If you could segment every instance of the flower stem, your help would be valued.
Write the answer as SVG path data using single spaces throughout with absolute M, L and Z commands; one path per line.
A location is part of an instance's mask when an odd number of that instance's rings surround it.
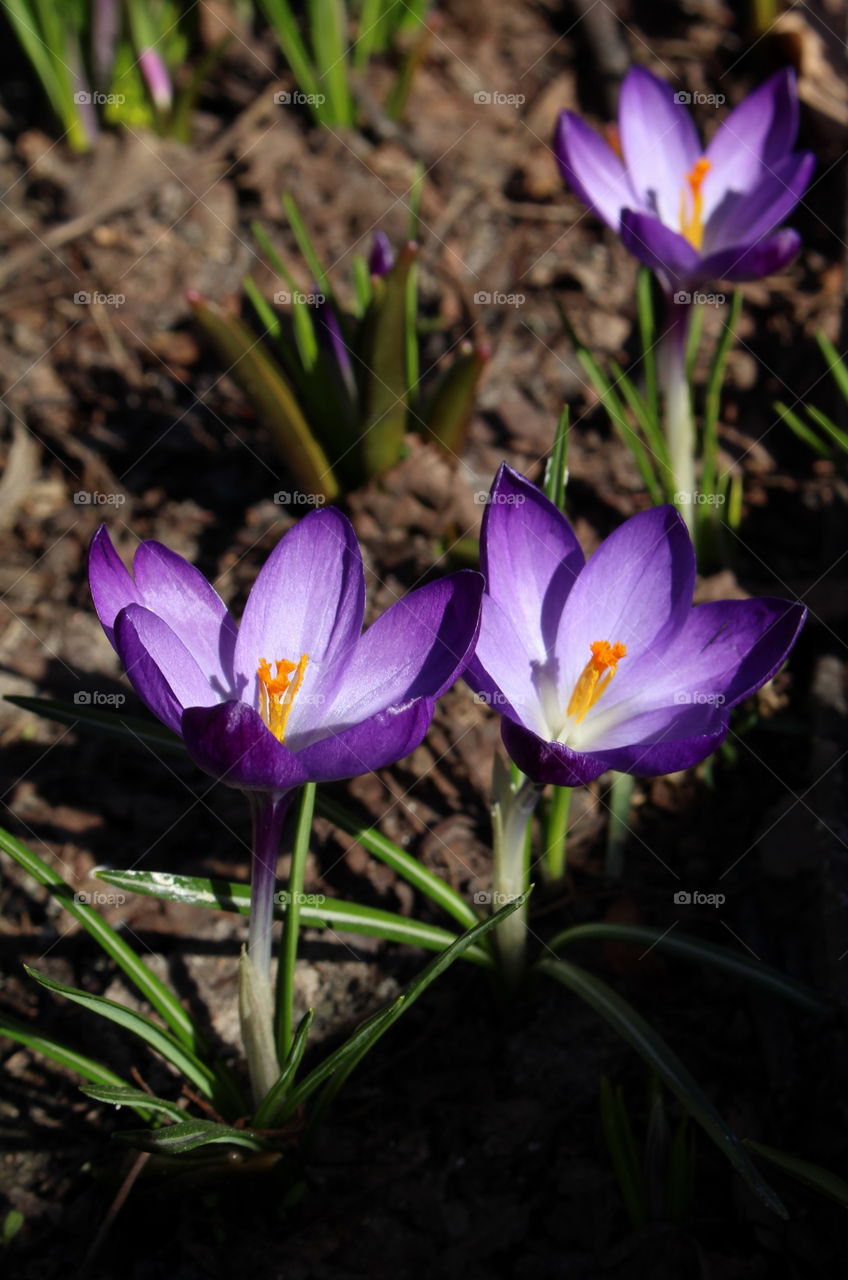
M 529 825 L 542 789 L 527 778 L 516 791 L 504 770 L 501 780 L 495 782 L 495 800 L 492 811 L 494 855 L 492 908 L 497 911 L 525 892 L 529 885 Z M 525 969 L 527 920 L 526 903 L 510 915 L 497 929 L 497 944 L 503 975 L 509 987 L 514 990 L 519 984 Z
M 565 874 L 567 850 L 567 835 L 572 789 L 568 787 L 553 786 L 548 808 L 546 832 L 545 868 L 548 879 L 553 882 L 562 880 Z
M 277 981 L 276 1003 L 277 1047 L 280 1063 L 284 1064 L 291 1049 L 293 1036 L 294 983 L 299 934 L 299 920 L 306 865 L 309 849 L 315 798 L 315 784 L 311 783 L 304 786 L 292 855 Z
M 277 1079 L 279 1067 L 275 1050 L 270 975 L 276 864 L 282 829 L 292 792 L 281 794 L 258 792 L 249 794 L 253 825 L 253 846 L 251 876 L 251 908 L 247 951 L 243 951 L 239 969 L 239 1006 L 242 1038 L 249 1068 L 254 1099 L 257 1107 Z
M 668 444 L 670 469 L 675 489 L 674 502 L 684 519 L 691 535 L 694 529 L 695 493 L 695 460 L 696 446 L 695 427 L 686 365 L 687 345 L 691 319 L 692 303 L 675 301 L 672 296 L 667 295 L 667 327 L 660 350 L 659 369 L 664 396 L 665 431 Z

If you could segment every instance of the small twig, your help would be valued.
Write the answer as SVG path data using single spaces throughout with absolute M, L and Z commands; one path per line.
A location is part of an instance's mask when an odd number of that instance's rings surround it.
M 90 1248 L 86 1254 L 78 1275 L 81 1280 L 89 1273 L 92 1264 L 116 1218 L 124 1204 L 134 1184 L 150 1156 L 149 1152 L 139 1153 L 113 1201 Z

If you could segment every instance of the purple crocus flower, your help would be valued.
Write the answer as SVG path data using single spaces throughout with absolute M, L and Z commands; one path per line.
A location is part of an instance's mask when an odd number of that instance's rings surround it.
M 385 276 L 391 269 L 395 260 L 395 255 L 388 237 L 384 231 L 378 229 L 374 234 L 369 259 L 369 271 L 372 276 Z
M 233 787 L 283 794 L 304 783 L 357 776 L 400 759 L 423 741 L 436 701 L 462 671 L 477 634 L 483 578 L 471 571 L 459 571 L 398 599 L 363 635 L 364 575 L 360 550 L 351 523 L 334 508 L 313 511 L 285 535 L 259 572 L 238 628 L 218 595 L 198 569 L 156 541 L 144 541 L 136 550 L 132 576 L 121 562 L 103 525 L 94 537 L 90 557 L 90 585 L 97 613 L 139 696 L 162 722 L 184 738 L 189 754 L 202 769 Z
M 659 275 L 668 291 L 688 290 L 713 278 L 740 281 L 763 277 L 783 268 L 796 255 L 801 239 L 793 229 L 776 230 L 800 200 L 810 181 L 814 165 L 812 153 L 792 151 L 798 128 L 798 102 L 794 72 L 790 68 L 772 76 L 728 115 L 704 150 L 682 96 L 643 68 L 630 68 L 620 92 L 618 129 L 622 158 L 574 113 L 561 113 L 554 145 L 562 175 L 587 205 L 620 236 L 628 250 Z
M 577 539 L 564 515 L 526 478 L 504 465 L 496 476 L 485 513 L 481 541 L 481 564 L 486 580 L 480 636 L 465 679 L 480 696 L 501 713 L 503 742 L 515 763 L 533 782 L 573 786 L 588 783 L 609 769 L 649 777 L 694 766 L 715 750 L 728 732 L 730 709 L 764 684 L 780 668 L 803 623 L 807 610 L 797 602 L 768 598 L 691 605 L 696 572 L 694 551 L 683 521 L 672 506 L 655 507 L 626 520 L 586 562 Z

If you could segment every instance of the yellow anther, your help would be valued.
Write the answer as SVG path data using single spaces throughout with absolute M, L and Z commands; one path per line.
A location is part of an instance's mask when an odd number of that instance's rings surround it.
M 590 708 L 595 705 L 608 687 L 615 673 L 618 662 L 626 656 L 626 646 L 621 643 L 611 644 L 607 641 L 597 641 L 591 643 L 590 647 L 592 655 L 578 678 L 567 707 L 567 716 L 575 718 L 577 724 L 581 722 Z

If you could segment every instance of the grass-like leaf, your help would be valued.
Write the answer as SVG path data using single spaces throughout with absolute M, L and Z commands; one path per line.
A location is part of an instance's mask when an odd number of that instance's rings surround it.
M 749 1139 L 743 1139 L 745 1146 L 765 1160 L 789 1174 L 797 1180 L 848 1208 L 848 1181 L 817 1165 L 775 1148 Z
M 250 1131 L 211 1121 L 189 1118 L 172 1125 L 152 1130 L 123 1130 L 116 1133 L 115 1138 L 132 1146 L 137 1149 L 159 1155 L 172 1156 L 182 1155 L 208 1145 L 221 1144 L 246 1148 L 254 1153 L 270 1150 L 270 1144 L 261 1136 Z
M 302 1018 L 296 1030 L 291 1047 L 278 1079 L 261 1103 L 254 1118 L 254 1126 L 259 1129 L 274 1128 L 277 1114 L 285 1100 L 286 1095 L 292 1085 L 307 1045 L 309 1031 L 314 1017 L 314 1011 L 310 1009 Z
M 768 1208 L 784 1219 L 788 1216 L 780 1199 L 764 1180 L 739 1141 L 676 1054 L 642 1016 L 617 993 L 594 975 L 561 959 L 544 959 L 536 963 L 535 970 L 559 982 L 594 1008 L 660 1077 L 731 1163 L 748 1185 Z
M 810 989 L 771 966 L 749 955 L 676 930 L 664 931 L 648 926 L 597 922 L 573 926 L 556 935 L 547 945 L 555 952 L 577 941 L 598 940 L 628 943 L 644 948 L 664 950 L 678 958 L 707 965 L 756 984 L 812 1013 L 825 1015 L 829 1007 Z

